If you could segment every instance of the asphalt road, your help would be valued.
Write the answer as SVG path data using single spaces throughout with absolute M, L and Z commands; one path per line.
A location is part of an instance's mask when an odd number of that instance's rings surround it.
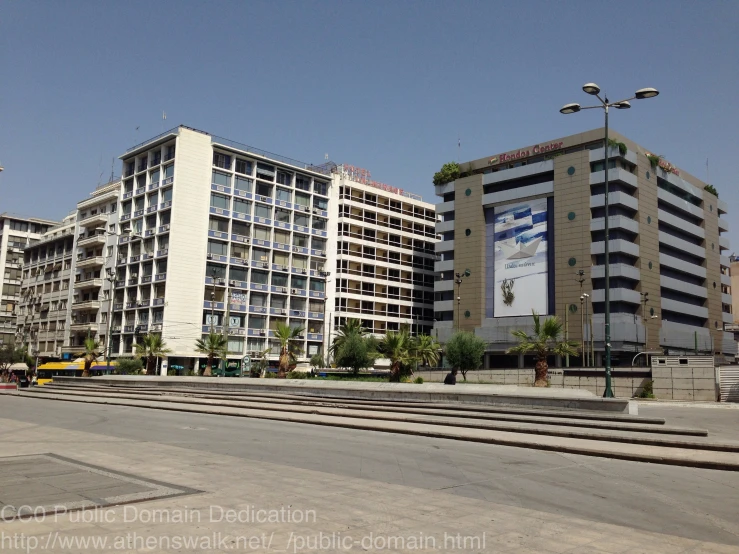
M 266 462 L 389 483 L 442 491 L 459 496 L 462 503 L 466 497 L 700 540 L 739 545 L 739 473 L 724 472 L 629 462 L 491 445 L 318 426 L 134 408 L 71 403 L 4 396 L 0 398 L 0 417 L 34 424 L 188 448 L 194 450 L 238 457 L 254 464 Z M 53 453 L 53 443 L 45 445 Z M 714 413 L 701 417 L 718 417 Z

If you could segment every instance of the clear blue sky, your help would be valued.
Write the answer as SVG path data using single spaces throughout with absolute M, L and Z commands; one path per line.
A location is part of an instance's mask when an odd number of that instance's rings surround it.
M 375 179 L 416 192 L 435 202 L 430 177 L 443 163 L 457 158 L 457 138 L 461 137 L 461 161 L 475 159 L 603 125 L 600 111 L 561 116 L 557 110 L 567 102 L 588 102 L 580 85 L 593 80 L 614 100 L 647 85 L 658 88 L 662 95 L 612 115 L 612 127 L 703 179 L 709 157 L 711 180 L 730 204 L 732 231 L 739 230 L 739 191 L 737 180 L 739 113 L 739 2 L 733 0 L 608 2 L 570 0 L 566 2 L 372 1 L 263 1 L 51 2 L 0 0 L 0 162 L 6 169 L 0 176 L 0 210 L 60 218 L 111 172 L 111 163 L 127 148 L 163 131 L 162 110 L 167 112 L 166 128 L 182 124 L 308 162 L 321 163 L 327 152 L 331 160 L 369 168 Z

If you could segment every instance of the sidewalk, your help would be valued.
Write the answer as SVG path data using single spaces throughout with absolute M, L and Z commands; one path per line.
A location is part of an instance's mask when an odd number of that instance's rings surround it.
M 134 546 L 117 552 L 228 552 L 482 552 L 553 553 L 642 552 L 675 554 L 685 552 L 737 552 L 737 548 L 531 510 L 414 487 L 395 485 L 269 463 L 250 464 L 239 458 L 154 443 L 107 437 L 91 433 L 38 426 L 0 418 L 4 441 L 0 442 L 0 456 L 14 456 L 50 452 L 82 462 L 205 492 L 117 507 L 1 524 L 0 549 L 25 553 L 29 548 L 11 549 L 1 541 L 15 533 L 25 536 L 26 545 L 53 546 L 51 552 L 103 552 L 109 549 L 102 543 Z M 191 548 L 179 544 L 187 538 L 200 541 Z M 144 551 L 143 540 L 155 547 Z M 76 541 L 64 549 L 61 541 Z M 257 521 L 269 516 L 273 521 Z M 181 548 L 171 548 L 176 540 Z

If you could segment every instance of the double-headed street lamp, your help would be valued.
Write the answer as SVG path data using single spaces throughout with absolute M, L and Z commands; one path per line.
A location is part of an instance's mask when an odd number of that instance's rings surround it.
M 560 109 L 560 113 L 567 114 L 576 113 L 582 110 L 599 108 L 604 110 L 605 118 L 605 132 L 604 151 L 605 155 L 604 172 L 605 191 L 604 196 L 605 272 L 605 363 L 606 385 L 603 397 L 614 397 L 611 381 L 611 359 L 610 324 L 609 237 L 609 202 L 608 161 L 608 118 L 609 108 L 626 109 L 631 107 L 630 100 L 637 99 L 644 99 L 656 97 L 659 93 L 655 88 L 643 88 L 636 91 L 634 96 L 626 99 L 611 103 L 605 94 L 600 98 L 600 87 L 594 83 L 587 83 L 582 87 L 584 92 L 597 97 L 601 104 L 593 106 L 582 107 L 577 103 L 567 104 Z

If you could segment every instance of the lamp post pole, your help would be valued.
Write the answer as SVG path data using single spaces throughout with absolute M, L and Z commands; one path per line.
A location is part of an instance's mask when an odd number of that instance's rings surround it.
M 455 274 L 455 282 L 458 286 L 457 297 L 457 331 L 459 331 L 461 327 L 461 286 L 464 277 L 468 277 L 470 274 L 469 270 L 465 270 L 464 272 Z
M 611 378 L 610 304 L 609 255 L 609 193 L 608 170 L 608 120 L 609 108 L 626 109 L 631 107 L 630 100 L 651 98 L 656 96 L 660 93 L 654 88 L 644 88 L 636 91 L 635 96 L 611 104 L 605 94 L 603 99 L 599 94 L 601 90 L 599 86 L 594 83 L 587 83 L 582 87 L 584 92 L 597 97 L 600 102 L 599 105 L 583 107 L 576 103 L 567 104 L 560 109 L 560 113 L 567 114 L 576 113 L 583 109 L 591 109 L 600 108 L 604 110 L 605 116 L 605 131 L 604 154 L 605 165 L 604 170 L 604 234 L 605 246 L 604 251 L 605 257 L 604 261 L 605 267 L 604 299 L 605 303 L 605 335 L 604 339 L 605 359 L 605 384 L 604 397 L 613 397 Z M 591 326 L 591 340 L 592 338 L 592 324 Z

